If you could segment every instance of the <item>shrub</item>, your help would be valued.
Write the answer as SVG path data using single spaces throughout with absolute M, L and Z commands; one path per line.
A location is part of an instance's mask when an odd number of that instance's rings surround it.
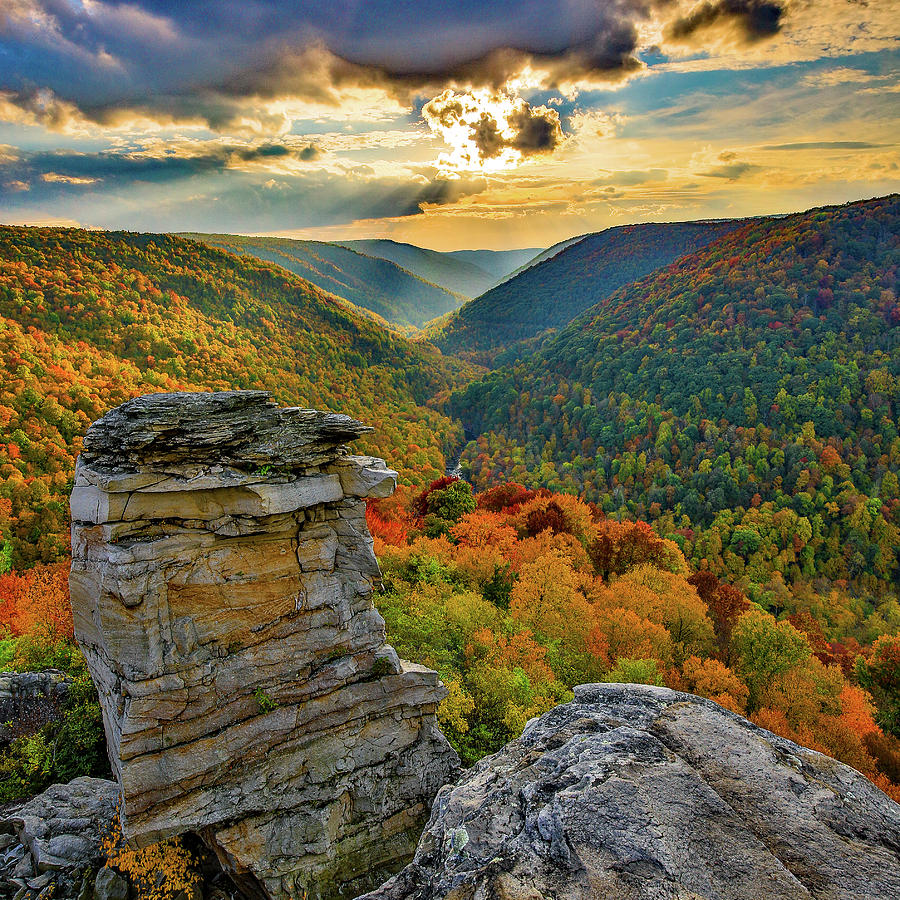
M 48 723 L 33 734 L 20 737 L 13 741 L 5 751 L 0 751 L 0 802 L 25 799 L 43 791 L 52 783 L 65 782 L 83 775 L 97 776 L 106 774 L 108 770 L 105 740 L 99 703 L 94 685 L 87 675 L 83 675 L 73 683 L 63 704 L 60 718 Z
M 184 845 L 179 837 L 162 841 L 145 848 L 135 850 L 127 848 L 121 828 L 120 809 L 118 805 L 114 817 L 101 837 L 101 850 L 105 857 L 108 866 L 118 871 L 128 879 L 138 900 L 174 900 L 182 892 L 189 896 L 201 885 L 201 878 L 194 856 Z
M 643 684 L 663 686 L 663 679 L 655 659 L 631 659 L 621 657 L 617 659 L 616 666 L 603 677 L 603 682 L 610 683 Z
M 492 512 L 513 512 L 525 503 L 531 500 L 535 496 L 534 492 L 515 482 L 507 482 L 490 488 L 477 496 L 477 508 Z

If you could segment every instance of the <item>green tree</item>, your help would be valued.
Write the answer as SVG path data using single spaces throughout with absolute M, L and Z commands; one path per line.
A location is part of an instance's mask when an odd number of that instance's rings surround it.
M 779 622 L 771 615 L 760 609 L 752 609 L 738 619 L 732 632 L 732 658 L 737 659 L 737 668 L 750 690 L 750 709 L 755 709 L 761 693 L 774 678 L 807 660 L 811 654 L 811 648 L 804 635 L 786 621 Z

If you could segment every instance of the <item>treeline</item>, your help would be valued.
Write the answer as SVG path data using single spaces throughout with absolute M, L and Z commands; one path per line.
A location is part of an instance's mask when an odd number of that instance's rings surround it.
M 388 637 L 402 656 L 437 668 L 451 693 L 438 710 L 442 727 L 468 764 L 519 735 L 527 720 L 572 697 L 571 687 L 584 682 L 609 681 L 661 684 L 705 696 L 767 728 L 855 766 L 896 799 L 900 797 L 900 637 L 895 629 L 858 620 L 851 608 L 834 616 L 830 598 L 811 595 L 772 614 L 727 580 L 690 565 L 675 542 L 659 537 L 646 522 L 609 520 L 596 505 L 545 490 L 532 491 L 514 483 L 500 484 L 474 497 L 467 483 L 443 478 L 419 495 L 409 491 L 369 505 L 368 518 L 384 573 L 385 591 L 376 598 L 388 626 Z
M 841 589 L 850 584 L 865 604 L 896 594 L 900 545 L 900 435 L 900 308 L 897 298 L 900 257 L 899 200 L 891 197 L 772 220 L 751 222 L 695 254 L 621 290 L 577 320 L 531 360 L 492 374 L 453 396 L 451 408 L 478 437 L 463 454 L 463 470 L 479 488 L 504 478 L 579 494 L 599 503 L 607 514 L 643 518 L 676 543 L 695 565 L 706 565 L 719 576 L 738 581 L 759 600 L 778 607 L 784 587 L 828 581 Z M 899 609 L 888 615 L 900 627 Z
M 177 390 L 268 389 L 283 404 L 341 410 L 375 426 L 375 434 L 362 442 L 365 449 L 392 460 L 406 478 L 420 484 L 443 472 L 445 451 L 460 440 L 457 426 L 428 403 L 458 383 L 462 367 L 426 346 L 415 346 L 354 314 L 330 296 L 280 268 L 171 236 L 97 232 L 69 229 L 0 227 L 0 573 L 65 558 L 68 545 L 68 497 L 76 456 L 87 425 L 124 400 L 141 393 Z
M 659 537 L 646 522 L 608 519 L 599 507 L 570 496 L 507 482 L 475 496 L 466 482 L 441 477 L 422 492 L 403 487 L 393 498 L 368 503 L 367 518 L 383 571 L 384 590 L 375 595 L 391 641 L 402 657 L 437 668 L 450 692 L 437 711 L 443 729 L 468 765 L 518 736 L 528 719 L 570 699 L 575 684 L 600 681 L 660 684 L 708 697 L 762 726 L 853 765 L 894 798 L 900 799 L 900 634 L 850 605 L 842 608 L 829 596 L 791 597 L 777 613 L 763 608 L 733 583 L 690 565 L 675 542 Z M 73 637 L 65 564 L 39 565 L 20 575 L 0 575 L 0 669 L 62 668 L 76 676 L 77 685 L 60 717 L 45 724 L 17 723 L 0 744 L 0 802 L 30 796 L 56 780 L 103 772 L 105 761 L 99 705 Z

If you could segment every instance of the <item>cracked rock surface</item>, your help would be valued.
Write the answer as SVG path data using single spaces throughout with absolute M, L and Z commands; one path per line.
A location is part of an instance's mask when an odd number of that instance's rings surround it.
M 364 497 L 390 495 L 397 477 L 379 458 L 350 456 L 343 443 L 370 429 L 344 415 L 277 407 L 263 391 L 208 394 L 164 394 L 138 398 L 112 411 L 88 429 L 72 492 L 72 565 L 70 585 L 76 632 L 99 692 L 113 769 L 123 789 L 123 833 L 139 846 L 182 832 L 199 833 L 248 894 L 264 897 L 350 898 L 381 881 L 410 858 L 438 788 L 454 776 L 459 761 L 436 726 L 435 709 L 446 693 L 435 672 L 399 660 L 385 640 L 384 623 L 371 601 L 381 577 L 366 524 Z
M 574 700 L 530 722 L 521 738 L 469 770 L 457 784 L 441 789 L 412 864 L 365 900 L 584 900 L 595 897 L 613 900 L 896 900 L 900 895 L 900 807 L 852 768 L 774 735 L 707 700 L 663 688 L 637 685 L 601 684 L 576 687 Z
M 96 871 L 103 863 L 100 847 L 101 835 L 113 818 L 118 797 L 118 786 L 112 781 L 81 776 L 65 785 L 53 785 L 12 812 L 0 816 L 0 897 L 43 897 L 55 900 L 70 900 L 91 895 L 85 891 L 92 884 Z

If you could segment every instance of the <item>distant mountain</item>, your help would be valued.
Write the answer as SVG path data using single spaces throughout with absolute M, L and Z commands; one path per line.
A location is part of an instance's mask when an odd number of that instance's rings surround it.
M 485 250 L 487 249 L 451 251 L 446 255 L 474 264 L 494 276 L 496 281 L 504 278 L 541 252 L 541 248 L 527 248 L 503 251 Z
M 578 315 L 622 286 L 676 260 L 740 226 L 741 220 L 666 224 L 648 224 L 616 227 L 577 239 L 568 246 L 563 241 L 555 255 L 552 248 L 543 252 L 544 260 L 524 268 L 520 273 L 468 303 L 440 324 L 439 330 L 430 337 L 442 350 L 489 366 L 506 351 L 500 362 L 529 351 L 531 345 L 549 329 L 561 329 Z
M 0 554 L 10 549 L 15 567 L 64 558 L 68 551 L 68 495 L 76 456 L 87 425 L 113 407 L 140 393 L 180 390 L 269 389 L 282 404 L 330 409 L 350 414 L 375 427 L 375 432 L 358 443 L 358 448 L 386 458 L 410 483 L 423 485 L 444 472 L 446 452 L 460 444 L 461 429 L 427 403 L 460 382 L 461 365 L 425 344 L 414 344 L 351 311 L 339 299 L 278 266 L 170 235 L 98 232 L 75 229 L 0 227 Z
M 266 237 L 251 237 L 236 235 L 187 233 L 182 236 L 243 255 L 250 255 L 282 266 L 307 280 L 365 310 L 371 311 L 388 323 L 402 329 L 419 329 L 427 322 L 459 307 L 467 298 L 428 281 L 391 260 L 367 254 L 340 244 Z
M 484 292 L 520 264 L 519 260 L 524 256 L 529 258 L 537 251 L 531 250 L 496 251 L 466 251 L 440 252 L 384 239 L 341 241 L 341 245 L 365 254 L 390 260 L 425 280 L 451 291 L 474 297 Z
M 572 237 L 553 245 L 545 250 L 538 252 L 517 268 L 510 272 L 499 281 L 498 284 L 505 282 L 517 276 L 526 270 L 540 263 L 557 255 L 563 250 L 572 245 L 590 236 L 589 234 L 585 234 Z
M 883 590 L 900 576 L 900 197 L 894 196 L 778 218 L 751 220 L 703 248 L 615 292 L 582 314 L 526 361 L 496 371 L 451 397 L 450 410 L 476 438 L 462 454 L 462 471 L 480 487 L 505 477 L 598 500 L 611 515 L 619 510 L 655 521 L 660 532 L 692 547 L 694 559 L 718 558 L 732 577 L 766 582 L 774 568 L 788 580 L 821 578 L 854 580 L 862 590 Z M 550 269 L 583 250 L 584 241 L 532 270 Z M 567 284 L 578 283 L 572 267 Z

